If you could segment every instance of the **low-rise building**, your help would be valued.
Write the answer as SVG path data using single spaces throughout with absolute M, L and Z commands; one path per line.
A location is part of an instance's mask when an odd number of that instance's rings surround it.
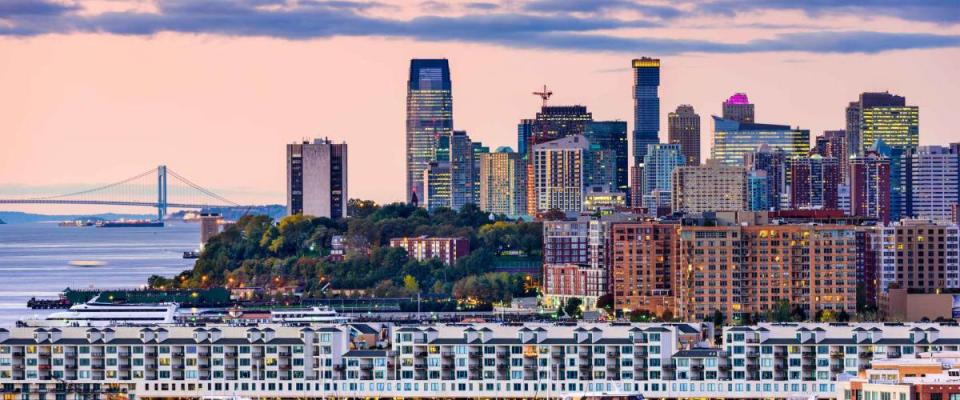
M 469 239 L 461 237 L 435 237 L 421 236 L 419 237 L 408 237 L 394 238 L 390 240 L 390 246 L 406 249 L 409 257 L 421 262 L 427 261 L 431 259 L 439 259 L 444 265 L 454 265 L 461 258 L 470 254 L 470 246 Z

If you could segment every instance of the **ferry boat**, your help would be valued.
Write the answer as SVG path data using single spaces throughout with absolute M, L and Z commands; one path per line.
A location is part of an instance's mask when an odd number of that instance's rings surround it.
M 315 323 L 322 323 L 345 322 L 351 318 L 338 315 L 336 311 L 327 307 L 312 307 L 310 308 L 286 309 L 278 309 L 270 311 L 271 317 L 271 322 L 278 323 L 304 324 Z
M 135 303 L 123 304 L 117 304 L 98 301 L 98 296 L 85 303 L 73 305 L 66 311 L 56 312 L 49 315 L 44 319 L 30 319 L 23 321 L 27 326 L 48 327 L 66 327 L 70 326 L 91 327 L 96 327 L 126 325 L 145 325 L 172 324 L 176 322 L 176 314 L 179 307 L 177 303 L 162 303 L 140 304 Z

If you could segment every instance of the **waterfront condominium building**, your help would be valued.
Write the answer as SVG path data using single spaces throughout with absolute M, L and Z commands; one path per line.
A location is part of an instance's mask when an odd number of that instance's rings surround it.
M 673 170 L 672 181 L 672 207 L 673 212 L 735 211 L 747 209 L 747 168 L 734 165 L 724 165 L 709 159 L 705 164 L 697 166 L 687 166 L 677 167 Z
M 649 195 L 655 191 L 660 191 L 667 194 L 672 193 L 672 176 L 675 168 L 685 165 L 686 158 L 682 152 L 681 144 L 652 144 L 647 146 L 646 154 L 644 160 L 642 195 L 645 196 Z M 652 206 L 644 202 L 648 207 Z
M 628 177 L 629 165 L 629 151 L 627 135 L 627 123 L 624 121 L 587 121 L 584 126 L 584 135 L 592 145 L 596 145 L 605 150 L 609 150 L 613 152 L 615 159 L 615 185 L 612 189 L 629 196 L 629 181 Z
M 569 220 L 543 221 L 543 257 L 544 264 L 562 265 L 566 264 L 586 266 L 590 265 L 589 248 L 589 233 L 590 217 L 582 217 L 577 219 Z
M 740 320 L 747 315 L 764 315 L 774 310 L 779 302 L 783 301 L 800 308 L 811 318 L 818 311 L 845 312 L 851 315 L 856 312 L 857 265 L 856 258 L 857 245 L 854 227 L 843 225 L 732 225 L 726 226 L 682 226 L 678 232 L 677 270 L 681 276 L 677 280 L 677 315 L 689 320 L 704 320 L 719 311 L 729 320 Z
M 857 135 L 860 139 L 860 148 L 857 154 L 861 154 L 875 145 L 877 140 L 881 140 L 889 146 L 904 148 L 915 148 L 919 143 L 919 108 L 915 106 L 907 106 L 904 97 L 884 92 L 869 92 L 860 94 L 859 101 L 848 107 L 848 129 L 852 123 L 851 118 L 857 121 Z
M 767 199 L 766 204 L 769 210 L 780 210 L 782 204 L 788 200 L 787 182 L 788 158 L 787 154 L 784 150 L 764 145 L 761 145 L 756 151 L 746 154 L 744 158 L 744 165 L 749 169 L 755 171 L 763 171 L 767 179 L 766 190 L 767 188 Z
M 479 156 L 480 195 L 479 204 L 481 211 L 515 217 L 526 213 L 526 169 L 523 155 L 512 151 L 509 147 L 500 147 L 493 153 L 484 153 Z
M 939 221 L 949 221 L 951 217 L 951 206 L 957 202 L 958 194 L 958 154 L 952 153 L 948 147 L 940 146 L 921 146 L 917 150 L 906 153 L 911 158 L 908 164 L 911 169 L 911 177 L 912 189 L 907 194 L 910 198 L 908 202 L 908 214 L 919 219 L 927 219 Z
M 436 237 L 420 236 L 418 237 L 402 237 L 390 239 L 390 247 L 399 248 L 406 250 L 410 258 L 422 262 L 433 259 L 437 259 L 446 265 L 455 265 L 460 258 L 467 256 L 470 252 L 470 242 L 468 238 L 460 237 Z
M 420 205 L 428 210 L 433 211 L 442 208 L 451 208 L 451 164 L 447 161 L 428 162 L 427 168 L 423 171 L 422 188 L 422 198 L 420 198 Z
M 441 137 L 449 135 L 453 130 L 452 89 L 449 65 L 447 59 L 411 59 L 407 92 L 406 139 L 406 174 L 405 195 L 408 203 L 415 197 L 423 199 L 423 175 L 430 162 L 437 161 L 437 153 L 438 143 Z
M 676 251 L 676 234 L 680 225 L 648 221 L 640 222 L 621 222 L 613 223 L 610 229 L 610 291 L 613 296 L 615 310 L 625 313 L 645 312 L 661 316 L 667 311 L 676 313 L 676 294 L 674 290 L 677 276 L 675 255 Z
M 584 184 L 584 168 L 590 144 L 583 135 L 574 135 L 539 144 L 533 146 L 533 169 L 535 212 L 540 213 L 552 210 L 559 210 L 565 212 L 579 212 L 582 207 Z
M 790 199 L 791 209 L 838 209 L 839 205 L 838 198 L 838 189 L 842 181 L 840 161 L 833 157 L 825 157 L 815 154 L 809 157 L 792 159 L 788 162 L 790 174 Z
M 453 131 L 450 136 L 450 160 L 449 164 L 450 168 L 450 197 L 449 206 L 453 209 L 458 211 L 467 204 L 474 204 L 473 198 L 475 194 L 474 184 L 475 180 L 475 174 L 474 149 L 469 136 L 463 131 Z
M 700 122 L 700 116 L 696 113 L 691 105 L 684 104 L 678 106 L 675 111 L 668 114 L 668 143 L 681 145 L 681 151 L 686 159 L 685 165 L 700 165 L 700 133 L 701 129 Z
M 930 291 L 940 289 L 951 289 L 960 288 L 960 235 L 956 224 L 935 222 L 926 220 L 904 220 L 877 227 L 876 241 L 879 272 L 879 291 L 885 293 L 892 284 L 907 290 Z
M 729 165 L 743 165 L 745 155 L 756 150 L 763 145 L 784 150 L 788 158 L 805 157 L 809 154 L 810 144 L 809 130 L 793 129 L 788 125 L 746 123 L 721 118 L 714 116 L 715 131 L 713 146 L 711 150 L 711 158 Z
M 642 163 L 648 145 L 659 143 L 660 109 L 659 87 L 660 83 L 660 60 L 644 57 L 632 60 L 632 66 L 634 74 L 634 85 L 633 89 L 634 107 L 633 154 L 635 164 Z
M 722 118 L 743 123 L 754 123 L 755 119 L 754 104 L 750 103 L 746 93 L 736 93 L 723 102 L 722 107 Z
M 850 215 L 875 218 L 882 223 L 887 223 L 891 221 L 890 213 L 891 209 L 890 190 L 890 161 L 875 151 L 869 151 L 864 154 L 850 159 L 849 163 L 850 173 Z
M 472 398 L 605 397 L 636 398 L 834 398 L 844 385 L 842 376 L 855 376 L 894 358 L 907 362 L 930 351 L 957 352 L 960 327 L 939 323 L 766 324 L 724 327 L 716 341 L 713 326 L 706 323 L 478 323 L 399 325 L 371 322 L 301 326 L 275 324 L 90 328 L 82 327 L 49 328 L 15 327 L 0 329 L 0 385 L 17 399 L 74 398 L 114 395 L 132 398 L 333 398 Z
M 330 218 L 346 218 L 348 197 L 347 186 L 347 143 L 334 143 L 327 139 L 316 139 L 313 143 L 307 142 L 287 144 L 287 214 L 302 214 Z

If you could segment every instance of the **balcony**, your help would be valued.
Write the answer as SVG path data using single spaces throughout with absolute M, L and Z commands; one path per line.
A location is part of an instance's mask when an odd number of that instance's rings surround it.
M 859 353 L 859 357 L 864 358 L 872 358 L 873 356 L 873 352 L 871 351 L 862 351 Z
M 830 357 L 833 358 L 842 358 L 844 357 L 844 353 L 841 351 L 834 351 L 830 353 Z

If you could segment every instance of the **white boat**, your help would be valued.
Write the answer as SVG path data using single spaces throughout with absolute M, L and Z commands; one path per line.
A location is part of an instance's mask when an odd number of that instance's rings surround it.
M 28 319 L 22 322 L 29 326 L 50 327 L 83 326 L 95 327 L 125 325 L 150 325 L 175 323 L 178 303 L 120 304 L 98 302 L 98 296 L 85 303 L 71 306 L 67 311 L 55 312 L 42 319 Z
M 342 322 L 349 321 L 348 317 L 339 316 L 335 310 L 325 307 L 313 307 L 309 308 L 285 309 L 271 310 L 271 321 L 279 323 L 319 323 Z

